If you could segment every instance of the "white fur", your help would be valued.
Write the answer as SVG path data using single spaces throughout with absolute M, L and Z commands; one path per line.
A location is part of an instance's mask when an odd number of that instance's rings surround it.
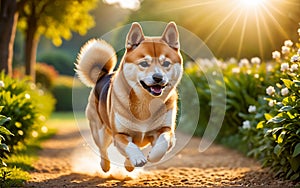
M 159 57 L 159 61 L 162 62 L 166 59 L 165 55 L 160 55 Z
M 140 167 L 144 166 L 147 162 L 147 160 L 146 158 L 142 152 L 134 143 L 130 142 L 129 142 L 125 149 L 125 151 L 129 158 L 131 163 L 136 167 Z
M 160 135 L 156 141 L 155 145 L 152 148 L 148 156 L 148 161 L 151 162 L 156 162 L 160 161 L 171 147 L 175 145 L 175 140 L 176 142 L 175 136 L 170 137 L 170 133 L 166 132 Z

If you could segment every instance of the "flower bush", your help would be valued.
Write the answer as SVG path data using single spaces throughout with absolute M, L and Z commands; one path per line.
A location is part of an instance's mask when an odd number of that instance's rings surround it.
M 300 70 L 298 69 L 300 61 L 300 44 L 298 43 L 294 45 L 292 41 L 288 40 L 284 42 L 281 54 L 277 51 L 273 52 L 273 57 L 275 61 L 277 69 L 272 76 L 277 78 L 271 85 L 266 88 L 266 95 L 262 97 L 259 104 L 260 106 L 256 115 L 245 114 L 245 119 L 250 122 L 251 126 L 240 128 L 240 132 L 243 136 L 244 142 L 248 143 L 249 155 L 261 159 L 263 165 L 271 167 L 278 177 L 300 181 L 300 125 L 299 121 L 300 117 Z
M 37 63 L 36 66 L 36 83 L 41 85 L 43 87 L 49 90 L 53 87 L 55 79 L 58 77 L 58 73 L 53 66 L 43 63 Z
M 2 72 L 0 75 L 0 106 L 3 106 L 1 112 L 4 116 L 11 117 L 11 120 L 4 123 L 3 126 L 11 132 L 15 136 L 7 135 L 3 135 L 3 139 L 4 138 L 9 149 L 13 151 L 15 146 L 20 142 L 24 142 L 26 138 L 38 135 L 36 134 L 44 124 L 47 118 L 53 110 L 55 102 L 54 98 L 50 94 L 46 93 L 41 89 L 34 84 L 25 80 L 21 81 L 13 79 L 7 76 Z
M 280 51 L 275 51 L 272 53 L 273 61 L 269 62 L 262 62 L 257 56 L 249 60 L 244 58 L 239 61 L 233 59 L 217 62 L 222 71 L 226 88 L 226 112 L 222 126 L 217 138 L 217 141 L 241 151 L 262 161 L 263 165 L 272 169 L 278 177 L 299 181 L 300 179 L 300 83 L 300 43 L 295 44 L 290 40 L 286 40 Z M 199 63 L 186 63 L 186 72 L 193 81 L 197 89 L 200 102 L 200 114 L 199 123 L 195 134 L 202 136 L 211 114 L 210 98 L 212 94 L 205 75 L 214 73 L 216 67 L 211 66 L 210 60 L 200 60 L 195 61 Z M 298 31 L 300 36 L 300 28 Z
M 246 118 L 242 115 L 248 113 L 248 111 L 255 112 L 258 101 L 258 96 L 265 94 L 265 90 L 266 86 L 273 82 L 269 75 L 272 75 L 272 68 L 269 64 L 261 63 L 261 60 L 257 57 L 250 59 L 250 62 L 247 58 L 240 61 L 233 59 L 223 62 L 218 60 L 218 68 L 221 68 L 223 75 L 226 88 L 226 112 L 222 127 L 216 140 L 226 145 L 231 145 L 236 146 L 240 141 L 240 135 L 237 134 L 242 123 Z M 213 83 L 214 86 L 208 84 L 206 77 L 207 74 L 214 74 L 216 67 L 210 66 L 212 65 L 211 60 L 204 60 L 196 60 L 197 63 L 187 63 L 185 70 L 186 72 L 193 81 L 197 89 L 200 102 L 200 114 L 199 123 L 195 134 L 202 136 L 210 117 L 211 108 L 209 101 L 212 94 L 210 87 L 218 87 L 218 83 Z M 240 149 L 246 148 L 240 145 Z

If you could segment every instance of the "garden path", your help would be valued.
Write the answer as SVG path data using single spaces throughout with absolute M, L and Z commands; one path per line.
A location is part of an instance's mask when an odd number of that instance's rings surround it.
M 291 182 L 280 180 L 273 178 L 268 169 L 262 169 L 259 163 L 242 155 L 237 152 L 218 145 L 212 145 L 205 151 L 200 153 L 198 150 L 200 138 L 192 138 L 184 148 L 171 159 L 155 166 L 146 167 L 142 170 L 135 170 L 133 173 L 125 174 L 120 170 L 112 171 L 110 176 L 101 172 L 97 157 L 87 144 L 77 126 L 72 126 L 64 127 L 62 124 L 56 135 L 43 143 L 43 150 L 40 151 L 38 160 L 34 165 L 35 170 L 31 172 L 32 179 L 25 184 L 25 187 L 108 187 L 116 186 L 131 187 L 139 187 L 143 186 L 150 187 L 182 186 L 203 187 L 223 187 L 242 186 L 285 187 L 293 185 Z M 185 135 L 180 133 L 179 134 L 180 139 L 184 139 Z M 181 140 L 177 139 L 177 145 L 180 146 Z M 88 129 L 85 134 L 89 134 Z

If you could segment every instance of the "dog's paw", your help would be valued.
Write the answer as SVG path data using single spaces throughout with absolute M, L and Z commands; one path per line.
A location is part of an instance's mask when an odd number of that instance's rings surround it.
M 175 144 L 175 136 L 171 136 L 167 133 L 162 133 L 157 140 L 155 144 L 152 148 L 148 156 L 148 161 L 153 162 L 157 162 L 161 160 L 168 151 L 170 151 Z
M 127 146 L 125 150 L 132 165 L 136 167 L 140 167 L 144 166 L 147 162 L 147 160 L 143 153 L 142 152 L 136 145 L 131 142 L 127 145 Z
M 100 162 L 102 170 L 106 173 L 107 172 L 110 170 L 110 161 L 106 159 L 102 158 L 101 159 L 101 164 Z
M 153 162 L 157 162 L 162 159 L 167 152 L 167 151 L 169 147 L 169 143 L 165 140 L 160 140 L 160 142 L 157 142 L 153 147 L 150 152 L 148 156 L 148 161 Z

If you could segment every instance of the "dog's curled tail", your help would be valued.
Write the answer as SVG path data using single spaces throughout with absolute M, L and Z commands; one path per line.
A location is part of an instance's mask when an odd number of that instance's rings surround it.
M 76 68 L 75 70 L 78 74 L 79 79 L 86 85 L 89 87 L 93 87 L 96 83 L 98 78 L 106 74 L 108 74 L 112 72 L 117 62 L 117 59 L 115 51 L 112 46 L 107 43 L 103 40 L 97 39 L 91 39 L 82 47 L 79 54 L 77 58 L 77 63 L 75 64 Z

